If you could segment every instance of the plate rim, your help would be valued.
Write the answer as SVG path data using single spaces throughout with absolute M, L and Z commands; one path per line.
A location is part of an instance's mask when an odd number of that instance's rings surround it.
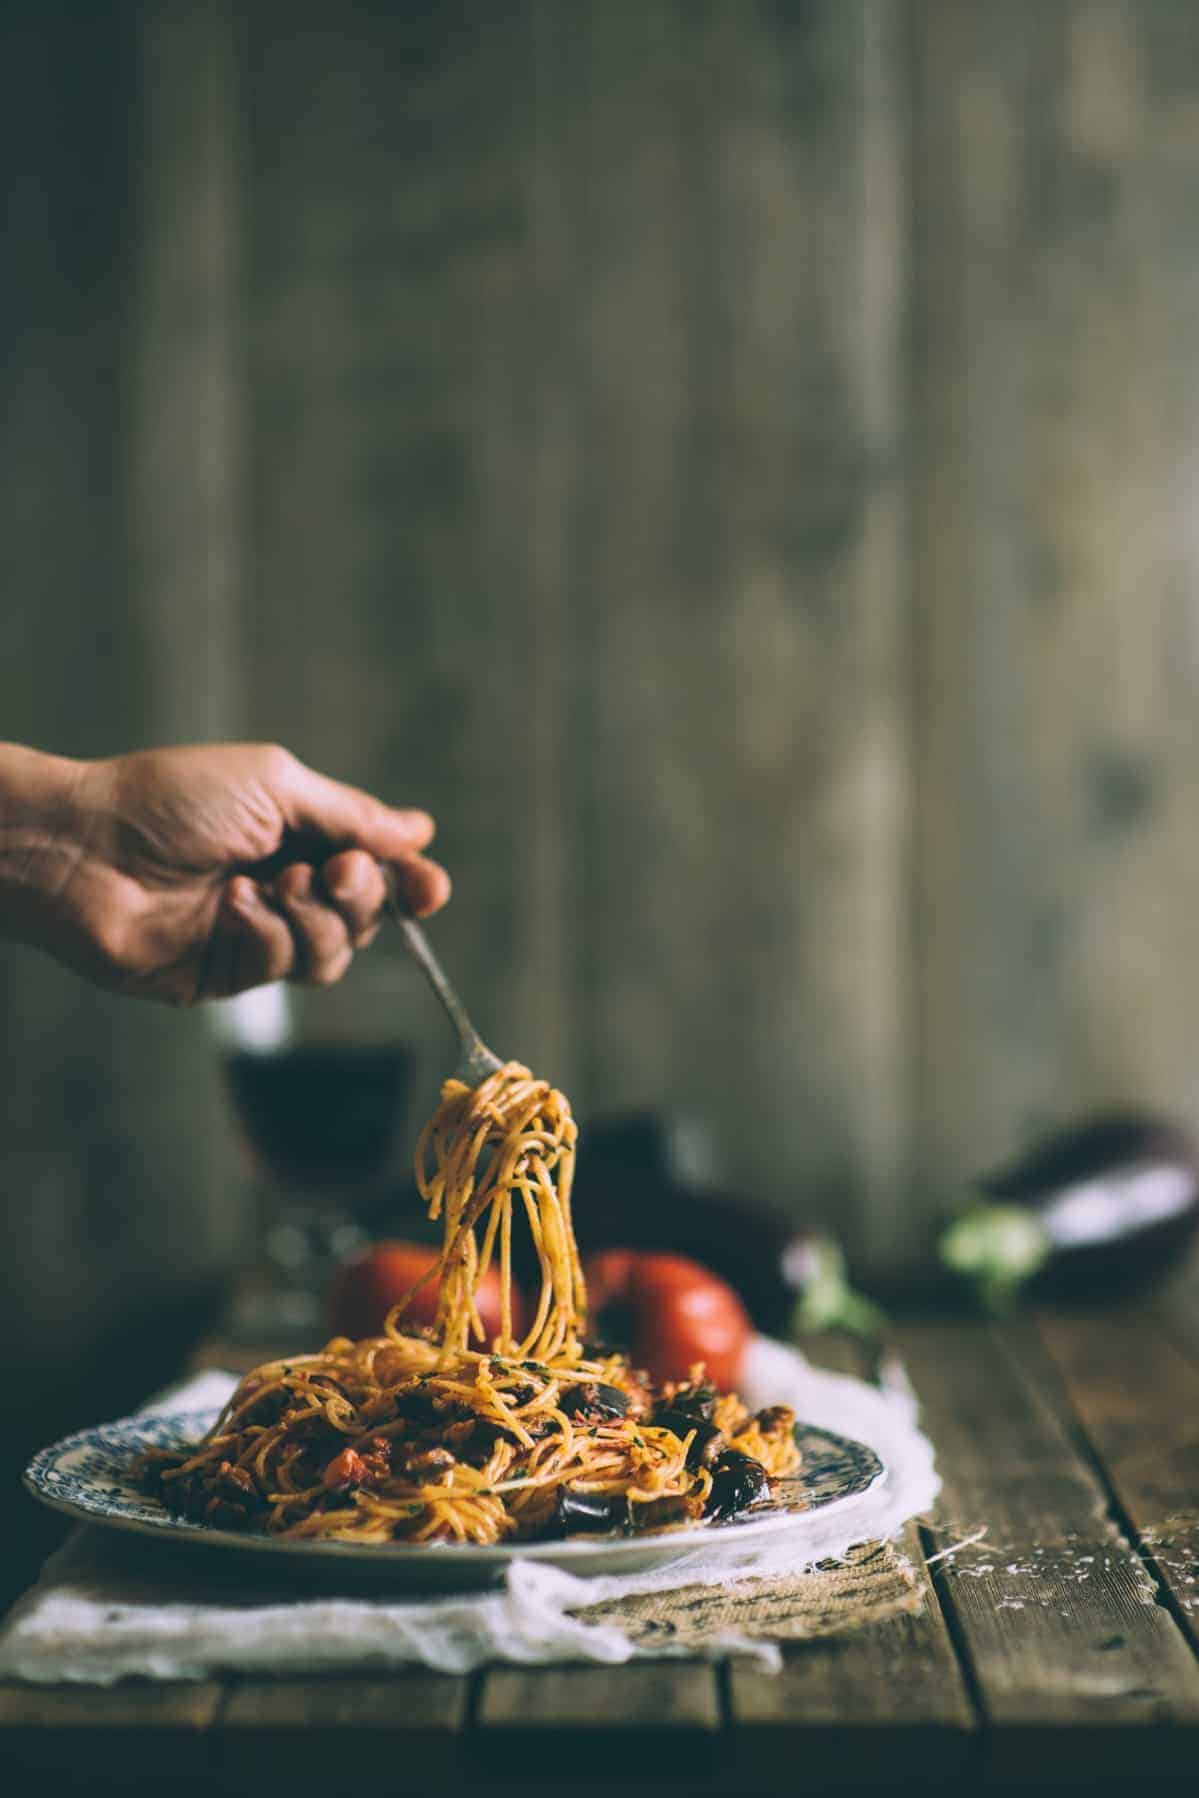
M 383 1566 L 504 1567 L 515 1561 L 549 1562 L 560 1567 L 566 1562 L 637 1550 L 675 1556 L 715 1542 L 737 1544 L 802 1526 L 814 1511 L 781 1511 L 743 1519 L 717 1529 L 699 1527 L 606 1537 L 577 1537 L 554 1541 L 496 1543 L 358 1543 L 325 1538 L 299 1539 L 218 1528 L 177 1517 L 163 1506 L 161 1522 L 90 1507 L 46 1489 L 46 1472 L 73 1449 L 91 1446 L 112 1450 L 103 1440 L 105 1433 L 189 1424 L 192 1419 L 207 1419 L 206 1428 L 220 1415 L 220 1405 L 182 1411 L 146 1410 L 107 1422 L 85 1426 L 36 1451 L 22 1472 L 22 1486 L 39 1503 L 78 1522 L 176 1544 L 238 1549 L 253 1554 L 277 1554 L 329 1564 L 339 1560 Z M 854 1450 L 866 1450 L 878 1465 L 867 1484 L 817 1507 L 821 1513 L 863 1497 L 887 1477 L 887 1464 L 874 1446 L 817 1423 L 797 1419 L 797 1425 Z

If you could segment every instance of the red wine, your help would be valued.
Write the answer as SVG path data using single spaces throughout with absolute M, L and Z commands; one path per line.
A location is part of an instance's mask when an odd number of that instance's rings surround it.
M 273 1177 L 292 1185 L 315 1188 L 362 1186 L 382 1177 L 390 1168 L 400 1116 L 412 1068 L 411 1052 L 397 1045 L 367 1046 L 329 1044 L 263 1052 L 240 1051 L 229 1057 L 227 1065 L 236 1107 L 256 1154 Z

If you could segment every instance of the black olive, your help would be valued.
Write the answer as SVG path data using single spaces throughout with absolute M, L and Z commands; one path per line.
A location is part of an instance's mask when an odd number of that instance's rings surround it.
M 668 1409 L 685 1415 L 694 1420 L 710 1421 L 714 1414 L 719 1395 L 715 1386 L 707 1383 L 696 1386 L 683 1386 L 674 1394 Z
M 753 1506 L 768 1491 L 768 1477 L 762 1463 L 735 1450 L 727 1450 L 719 1456 L 712 1469 L 712 1488 L 705 1507 L 705 1516 L 718 1519 L 733 1518 Z
M 567 1416 L 574 1417 L 589 1415 L 601 1417 L 622 1418 L 628 1413 L 631 1401 L 628 1394 L 615 1387 L 594 1381 L 589 1381 L 572 1386 L 561 1397 L 560 1408 Z
M 681 1439 L 694 1431 L 694 1437 L 688 1451 L 686 1465 L 690 1468 L 713 1464 L 725 1446 L 724 1434 L 713 1424 L 672 1408 L 656 1412 L 651 1420 L 653 1425 L 670 1431 Z
M 582 1533 L 613 1533 L 626 1527 L 629 1516 L 628 1499 L 621 1495 L 579 1492 L 568 1486 L 558 1488 L 554 1510 L 544 1529 L 544 1535 L 553 1538 Z
M 489 1459 L 500 1440 L 516 1445 L 519 1439 L 509 1430 L 489 1419 L 478 1419 L 472 1422 L 465 1421 L 451 1427 L 446 1433 L 446 1441 L 462 1461 L 471 1466 L 481 1466 Z
M 441 1427 L 473 1418 L 474 1414 L 470 1407 L 442 1397 L 436 1397 L 427 1386 L 417 1385 L 395 1395 L 395 1414 L 420 1427 Z

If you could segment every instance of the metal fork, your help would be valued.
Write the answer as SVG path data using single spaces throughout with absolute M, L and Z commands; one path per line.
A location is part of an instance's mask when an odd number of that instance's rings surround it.
M 387 890 L 387 907 L 398 925 L 406 947 L 421 968 L 450 1019 L 458 1038 L 461 1052 L 452 1076 L 473 1088 L 505 1064 L 483 1041 L 435 954 L 423 930 L 401 901 L 394 873 L 388 868 L 384 868 Z

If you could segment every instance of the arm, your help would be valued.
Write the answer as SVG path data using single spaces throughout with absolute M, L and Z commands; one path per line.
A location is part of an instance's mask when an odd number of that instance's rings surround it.
M 275 745 L 225 744 L 141 752 L 94 762 L 82 762 L 0 744 L 0 935 L 33 944 L 98 982 L 131 993 L 186 1005 L 285 977 L 327 984 L 344 974 L 354 952 L 374 938 L 385 895 L 380 860 L 394 866 L 406 900 L 420 916 L 438 909 L 449 896 L 445 871 L 419 853 L 433 837 L 433 821 L 421 810 L 399 810 L 315 772 Z

